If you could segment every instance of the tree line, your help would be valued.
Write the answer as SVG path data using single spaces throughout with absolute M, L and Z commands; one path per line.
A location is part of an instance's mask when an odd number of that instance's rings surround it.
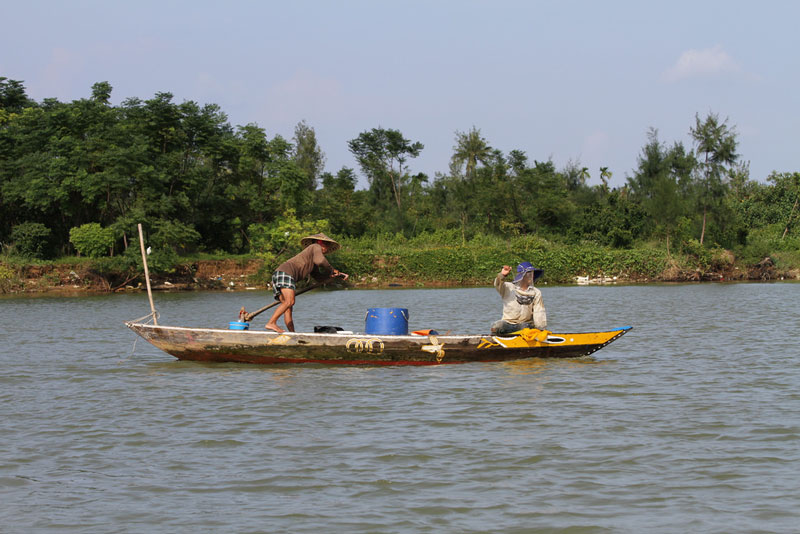
M 0 78 L 0 240 L 7 252 L 48 258 L 78 253 L 100 255 L 124 253 L 136 235 L 136 224 L 142 222 L 152 241 L 179 253 L 194 251 L 249 253 L 275 244 L 284 228 L 321 228 L 339 237 L 368 238 L 388 234 L 412 237 L 445 230 L 466 242 L 480 235 L 509 236 L 536 234 L 565 243 L 589 243 L 622 248 L 650 242 L 674 252 L 716 247 L 748 251 L 754 256 L 776 249 L 798 249 L 796 225 L 800 172 L 772 173 L 764 183 L 750 179 L 748 164 L 738 152 L 737 129 L 716 114 L 696 115 L 688 128 L 693 145 L 660 140 L 657 129 L 651 129 L 624 186 L 610 188 L 611 171 L 606 167 L 594 170 L 573 162 L 559 169 L 550 161 L 533 160 L 522 150 L 503 151 L 490 145 L 478 128 L 455 132 L 450 168 L 431 175 L 413 170 L 413 161 L 424 149 L 423 143 L 405 138 L 401 131 L 377 127 L 361 132 L 346 143 L 359 170 L 368 180 L 368 188 L 358 190 L 356 169 L 344 167 L 335 172 L 325 171 L 325 158 L 312 126 L 298 122 L 292 140 L 273 135 L 255 123 L 232 127 L 220 106 L 186 101 L 177 104 L 169 92 L 156 93 L 151 99 L 128 98 L 117 106 L 109 104 L 112 88 L 108 81 L 93 84 L 90 97 L 64 103 L 50 98 L 37 102 L 28 97 L 22 81 Z M 588 184 L 593 172 L 601 184 Z

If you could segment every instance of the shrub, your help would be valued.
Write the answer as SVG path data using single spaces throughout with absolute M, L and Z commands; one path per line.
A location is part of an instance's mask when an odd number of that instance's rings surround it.
M 613 247 L 618 248 L 629 248 L 633 242 L 633 236 L 630 230 L 622 228 L 616 227 L 611 229 L 608 235 L 610 241 Z
M 712 253 L 702 245 L 700 243 L 697 239 L 692 238 L 682 244 L 682 250 L 686 255 L 695 260 L 697 266 L 705 270 L 710 268 L 712 261 Z
M 746 245 L 736 249 L 737 256 L 745 265 L 752 265 L 757 263 L 765 258 L 779 252 L 793 252 L 800 249 L 800 238 L 791 232 L 784 238 L 783 235 L 784 223 L 776 223 L 759 228 L 753 229 L 748 235 Z
M 307 235 L 328 232 L 328 220 L 306 221 L 297 221 L 294 210 L 289 209 L 282 218 L 271 224 L 252 224 L 247 228 L 251 244 L 251 251 L 264 260 L 266 264 L 274 263 L 280 257 L 293 255 L 301 250 L 300 240 Z
M 735 263 L 735 255 L 730 251 L 716 246 L 711 252 L 711 267 L 715 270 L 727 270 L 732 268 Z
M 16 226 L 12 230 L 11 235 L 11 239 L 15 246 L 17 254 L 21 256 L 37 259 L 43 259 L 49 247 L 49 238 L 52 231 L 42 223 L 27 222 Z
M 110 228 L 102 228 L 99 223 L 89 223 L 71 229 L 69 233 L 70 241 L 80 255 L 95 258 L 106 256 L 109 252 L 114 243 L 114 231 Z
M 13 288 L 20 285 L 20 281 L 18 277 L 16 272 L 9 267 L 3 264 L 0 264 L 0 293 L 4 293 L 11 290 Z
M 173 221 L 160 219 L 153 223 L 153 232 L 148 241 L 152 244 L 152 248 L 162 252 L 168 249 L 173 252 L 177 252 L 184 253 L 196 246 L 201 238 L 200 234 L 196 231 L 192 225 L 173 220 Z
M 150 272 L 154 274 L 171 274 L 175 272 L 180 263 L 180 259 L 177 253 L 172 248 L 161 248 L 163 249 L 156 250 L 147 256 L 148 267 Z
M 138 247 L 129 247 L 124 253 L 115 257 L 100 258 L 92 261 L 92 271 L 107 278 L 123 274 L 143 274 L 144 270 L 142 262 L 141 252 Z M 169 247 L 164 248 L 152 249 L 147 256 L 148 269 L 151 274 L 174 274 L 181 263 L 178 254 Z

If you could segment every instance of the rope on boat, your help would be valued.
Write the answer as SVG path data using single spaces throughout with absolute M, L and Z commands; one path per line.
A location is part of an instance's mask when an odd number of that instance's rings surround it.
M 148 321 L 143 324 L 147 324 L 147 322 L 152 322 L 157 321 L 157 320 L 160 316 L 160 314 L 155 310 L 150 313 L 144 316 L 133 320 L 129 322 L 134 323 L 140 323 L 145 320 L 149 318 L 150 318 L 149 321 Z
M 143 324 L 152 323 L 157 325 L 157 319 L 159 316 L 158 311 L 154 310 L 152 312 L 144 316 L 133 320 L 129 322 L 134 323 L 141 323 L 145 321 Z M 134 340 L 133 346 L 130 354 L 128 358 L 129 359 L 135 355 L 136 345 L 140 337 L 137 335 Z
M 135 339 L 133 344 L 132 349 L 127 359 L 131 359 L 135 354 L 136 346 L 139 336 L 137 335 Z M 121 361 L 125 361 L 127 360 L 123 360 Z

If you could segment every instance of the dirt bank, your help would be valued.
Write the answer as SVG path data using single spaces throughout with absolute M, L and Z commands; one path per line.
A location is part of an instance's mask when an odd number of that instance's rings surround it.
M 143 291 L 145 287 L 143 275 L 102 275 L 94 271 L 88 262 L 79 264 L 31 265 L 16 269 L 0 265 L 0 293 L 100 293 L 134 291 Z M 158 274 L 151 275 L 151 285 L 154 291 L 219 290 L 229 291 L 267 289 L 268 285 L 258 275 L 263 265 L 260 260 L 239 261 L 235 260 L 204 260 L 184 264 L 168 275 Z M 800 270 L 785 271 L 778 269 L 768 257 L 756 265 L 745 267 L 731 265 L 726 268 L 713 270 L 682 269 L 676 264 L 669 266 L 658 277 L 590 275 L 575 277 L 572 282 L 579 284 L 592 284 L 727 281 L 771 281 L 800 279 Z M 355 288 L 469 287 L 489 284 L 488 280 L 428 280 L 393 277 L 379 277 L 368 274 L 351 276 L 346 285 Z

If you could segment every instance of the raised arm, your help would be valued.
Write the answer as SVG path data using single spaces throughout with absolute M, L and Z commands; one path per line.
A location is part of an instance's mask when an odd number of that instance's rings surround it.
M 496 277 L 494 281 L 494 286 L 497 291 L 502 295 L 503 295 L 505 291 L 505 287 L 504 285 L 505 279 L 511 271 L 511 267 L 507 265 L 504 265 Z

